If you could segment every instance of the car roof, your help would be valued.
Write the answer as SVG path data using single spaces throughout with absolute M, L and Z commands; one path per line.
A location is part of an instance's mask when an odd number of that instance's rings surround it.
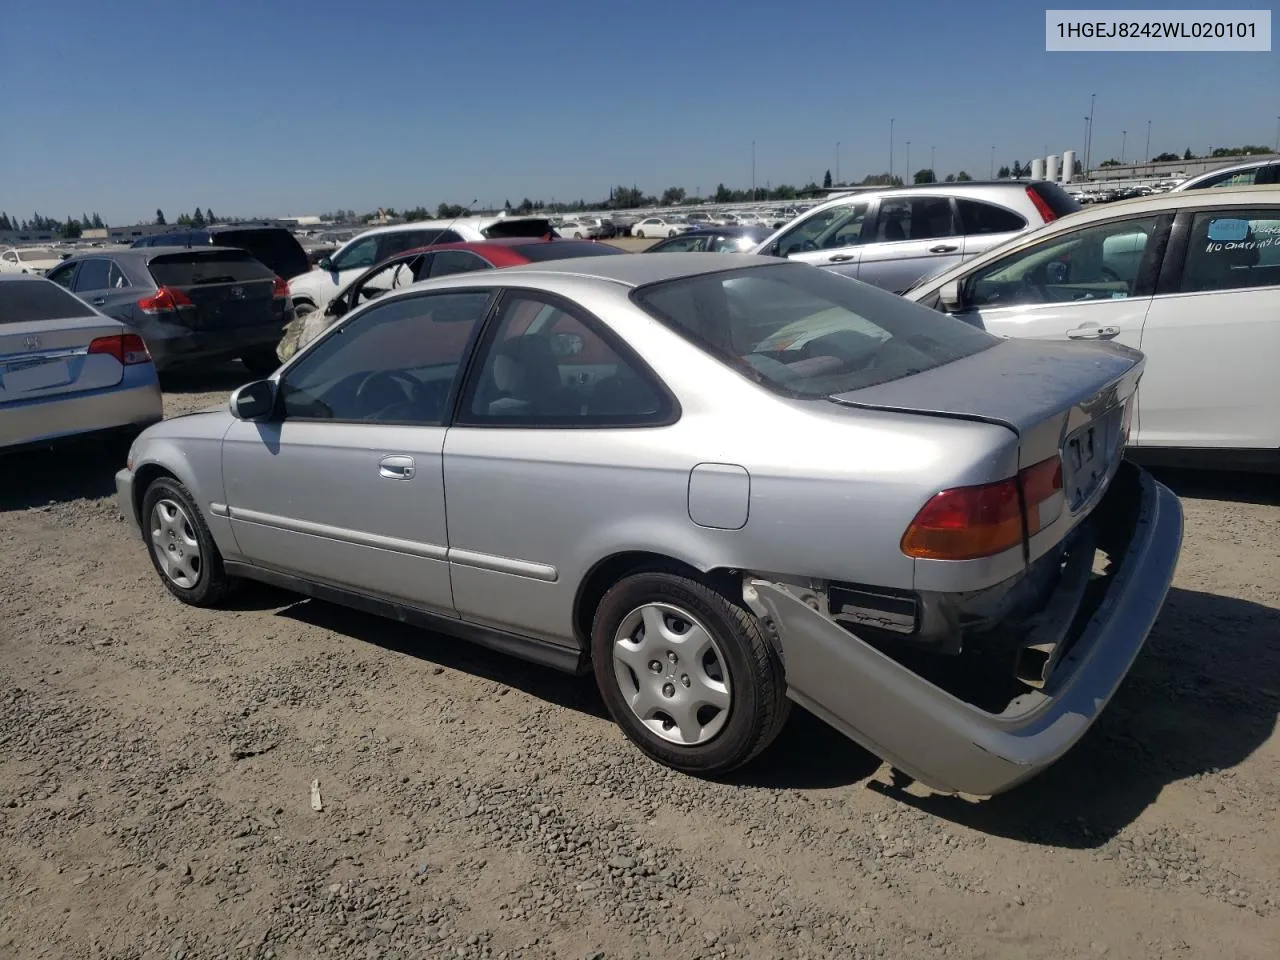
M 1173 192 L 1183 192 L 1188 186 L 1208 178 L 1226 174 L 1230 174 L 1262 167 L 1280 164 L 1280 157 L 1274 156 L 1263 156 L 1233 164 L 1215 168 L 1190 177 L 1183 181 L 1173 188 Z
M 710 256 L 686 253 L 656 253 L 652 254 L 573 258 L 509 267 L 494 275 L 501 283 L 518 283 L 520 277 L 531 275 L 564 275 L 609 282 L 630 287 L 636 287 L 662 281 L 722 272 L 738 268 L 785 264 L 781 259 L 747 254 L 727 253 Z
M 233 252 L 239 254 L 250 253 L 240 247 L 205 244 L 190 246 L 186 244 L 173 244 L 173 245 L 118 249 L 114 250 L 104 249 L 86 250 L 76 253 L 63 262 L 70 262 L 88 259 L 125 259 L 139 261 L 148 261 L 157 256 L 173 253 L 185 253 L 197 249 L 200 253 L 213 252 Z

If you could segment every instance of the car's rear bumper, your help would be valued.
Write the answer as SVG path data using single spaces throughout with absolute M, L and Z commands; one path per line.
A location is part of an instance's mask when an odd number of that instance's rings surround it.
M 783 583 L 751 579 L 752 606 L 763 606 L 778 630 L 791 698 L 914 779 L 939 791 L 987 796 L 1003 792 L 1043 771 L 1076 743 L 1104 708 L 1131 667 L 1165 600 L 1180 550 L 1183 524 L 1181 504 L 1172 492 L 1132 464 L 1123 465 L 1107 498 L 1125 498 L 1112 504 L 1135 518 L 1126 542 L 1108 550 L 1112 568 L 1103 593 L 1041 691 L 1029 689 L 999 715 L 962 701 L 853 635 L 823 613 L 808 606 Z M 1074 619 L 1075 607 L 1064 618 Z
M 72 394 L 0 404 L 0 451 L 9 452 L 44 445 L 69 438 L 104 432 L 140 429 L 163 418 L 162 400 L 155 369 L 150 363 L 126 366 L 122 382 L 112 387 Z
M 187 331 L 167 325 L 163 331 L 143 331 L 144 338 L 157 367 L 161 371 L 199 364 L 214 363 L 241 357 L 248 353 L 269 350 L 274 353 L 288 322 L 273 321 L 269 323 L 221 330 Z M 294 319 L 291 310 L 287 319 Z

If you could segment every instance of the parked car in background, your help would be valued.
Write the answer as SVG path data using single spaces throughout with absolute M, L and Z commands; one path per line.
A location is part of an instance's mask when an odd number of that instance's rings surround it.
M 0 274 L 24 274 L 41 276 L 54 267 L 64 259 L 64 255 L 48 247 L 9 247 L 0 254 Z
M 289 230 L 263 222 L 217 224 L 199 228 L 181 228 L 139 239 L 131 245 L 136 248 L 214 245 L 228 247 L 237 247 L 248 251 L 259 261 L 285 280 L 306 272 L 311 268 L 304 248 Z
M 721 218 L 709 212 L 703 211 L 694 211 L 685 215 L 685 220 L 688 224 L 696 229 L 702 229 L 723 224 L 724 222 Z
M 618 234 L 617 228 L 609 218 L 594 217 L 578 218 L 580 222 L 584 222 L 595 227 L 596 231 L 596 239 L 610 239 L 615 238 Z
M 900 294 L 921 277 L 970 258 L 1018 234 L 1081 209 L 1079 203 L 1056 184 L 1047 181 L 1001 180 L 989 182 L 931 183 L 891 189 L 874 189 L 843 194 L 818 205 L 762 242 L 755 252 L 804 261 Z
M 753 251 L 771 232 L 766 228 L 762 227 L 724 225 L 695 229 L 658 242 L 645 249 L 643 253 L 678 252 L 713 252 L 717 253 L 732 252 L 740 253 Z
M 1171 192 L 1179 192 L 1219 187 L 1242 186 L 1259 186 L 1280 184 L 1280 158 L 1250 161 L 1214 170 L 1187 179 L 1171 188 Z
M 744 255 L 577 258 L 427 281 L 363 305 L 293 357 L 274 377 L 239 387 L 226 409 L 164 421 L 142 434 L 116 478 L 120 507 L 137 527 L 164 588 L 188 605 L 217 606 L 244 577 L 419 624 L 574 673 L 592 671 L 609 712 L 640 751 L 677 770 L 714 777 L 752 760 L 783 730 L 789 698 L 933 789 L 987 796 L 1006 790 L 1050 766 L 1084 734 L 1126 675 L 1159 611 L 1178 560 L 1183 519 L 1177 498 L 1121 456 L 1143 357 L 1126 347 L 1006 341 L 886 293 L 807 266 Z M 940 667 L 965 649 L 1009 642 L 1009 658 L 986 656 L 989 703 Z
M 314 310 L 322 310 L 334 296 L 370 267 L 402 252 L 436 243 L 476 242 L 507 237 L 534 238 L 558 235 L 549 219 L 544 217 L 501 216 L 497 217 L 472 217 L 447 220 L 421 221 L 374 228 L 357 234 L 342 245 L 332 256 L 322 259 L 308 272 L 289 281 L 290 293 L 297 315 L 302 316 Z
M 667 217 L 649 217 L 639 221 L 632 226 L 631 234 L 638 238 L 646 238 L 669 237 L 694 229 L 690 223 Z
M 400 253 L 366 270 L 327 304 L 323 311 L 314 311 L 297 317 L 285 330 L 276 351 L 279 360 L 285 361 L 340 318 L 363 304 L 384 294 L 435 277 L 569 258 L 625 254 L 619 247 L 587 241 L 556 238 L 500 238 L 481 242 L 439 244 Z
M 1096 207 L 1021 236 L 1017 241 L 931 278 L 906 294 L 908 298 L 1004 337 L 1119 343 L 1143 351 L 1149 362 L 1136 402 L 1131 444 L 1133 454 L 1154 462 L 1280 469 L 1280 382 L 1275 363 L 1280 354 L 1280 186 L 1174 192 Z
M 575 219 L 566 221 L 556 226 L 556 232 L 563 237 L 575 239 L 595 239 L 599 238 L 601 231 L 600 227 L 588 219 Z
M 156 371 L 142 338 L 119 322 L 108 317 L 47 279 L 20 274 L 0 276 L 0 452 L 50 444 L 67 438 L 113 434 L 134 434 L 162 418 L 162 400 Z
M 143 337 L 159 371 L 198 366 L 239 358 L 253 374 L 267 374 L 278 365 L 275 349 L 286 325 L 294 318 L 286 282 L 244 249 L 232 247 L 156 247 L 92 252 L 70 258 L 50 273 L 48 278 Z

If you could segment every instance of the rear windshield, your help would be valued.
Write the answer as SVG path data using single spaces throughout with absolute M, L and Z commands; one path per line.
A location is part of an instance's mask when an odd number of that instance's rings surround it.
M 1038 182 L 1031 187 L 1040 197 L 1057 217 L 1062 217 L 1080 210 L 1081 206 L 1073 196 L 1055 184 L 1047 182 Z
M 508 220 L 500 220 L 481 231 L 487 238 L 516 237 L 539 237 L 546 236 L 552 229 L 552 225 L 549 219 L 543 218 L 520 218 Z
M 310 264 L 305 252 L 295 237 L 286 230 L 267 228 L 218 231 L 213 237 L 213 242 L 218 245 L 240 247 L 249 251 L 260 261 L 286 280 L 310 270 Z
M 803 397 L 829 396 L 884 383 L 946 364 L 994 346 L 1000 339 L 960 320 L 944 316 L 878 288 L 802 264 L 777 264 L 694 276 L 638 287 L 631 296 L 643 309 L 745 376 L 781 394 Z
M 148 265 L 153 278 L 159 286 L 188 287 L 216 283 L 244 282 L 274 278 L 273 271 L 256 259 L 248 251 L 226 250 L 203 251 L 195 248 L 188 251 L 158 255 Z
M 543 261 L 605 255 L 620 254 L 626 252 L 609 244 L 565 240 L 563 241 L 545 242 L 534 244 L 517 245 L 512 248 L 531 261 Z
M 0 325 L 56 319 L 91 317 L 96 314 L 88 305 L 53 282 L 41 279 L 26 279 L 0 282 Z
M 16 251 L 19 260 L 29 262 L 59 259 L 59 255 L 50 249 L 44 248 L 28 248 L 26 249 L 20 249 Z

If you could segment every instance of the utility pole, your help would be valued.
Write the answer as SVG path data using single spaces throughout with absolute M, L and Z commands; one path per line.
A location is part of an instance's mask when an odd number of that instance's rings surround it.
M 1280 116 L 1277 116 L 1277 129 L 1276 142 L 1275 149 L 1277 153 L 1280 153 Z
M 1088 133 L 1088 140 L 1086 144 L 1086 151 L 1085 164 L 1086 174 L 1091 168 L 1091 155 L 1092 135 L 1094 119 L 1094 110 L 1096 93 L 1091 94 Z
M 891 118 L 890 123 L 889 146 L 889 173 L 890 179 L 892 181 L 894 161 L 894 136 L 893 131 L 895 119 Z
M 911 177 L 910 164 L 910 149 L 911 141 L 907 140 L 906 143 L 905 166 L 906 168 L 904 172 L 904 183 Z
M 1124 164 L 1126 159 L 1127 139 L 1127 130 L 1122 130 L 1122 146 L 1120 158 L 1121 163 Z
M 994 163 L 996 147 L 993 145 L 991 148 L 991 153 L 990 170 L 989 179 L 994 179 L 995 171 Z
M 934 175 L 934 179 L 937 180 L 935 162 L 936 146 L 930 146 L 931 153 L 930 168 Z
M 840 141 L 836 141 L 836 183 L 842 182 L 840 176 L 840 149 L 841 145 Z
M 751 141 L 751 158 L 752 180 L 752 198 L 753 202 L 757 198 L 756 181 L 755 141 Z
M 1149 119 L 1147 122 L 1147 131 L 1143 162 L 1147 163 L 1151 162 L 1150 143 L 1152 121 Z

